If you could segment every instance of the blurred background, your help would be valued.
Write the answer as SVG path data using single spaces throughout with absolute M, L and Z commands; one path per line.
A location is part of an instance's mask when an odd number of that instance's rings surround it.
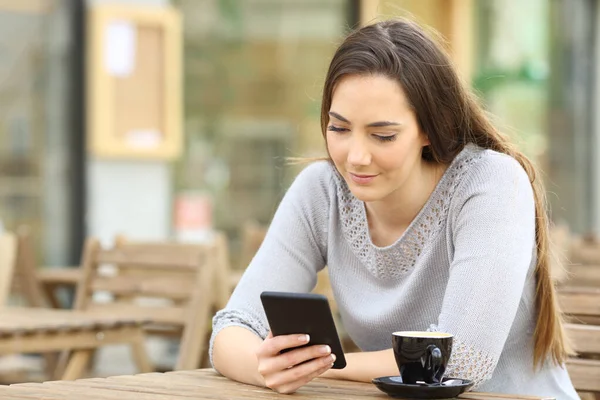
M 37 263 L 49 267 L 78 265 L 85 238 L 92 235 L 109 244 L 119 233 L 138 240 L 204 241 L 215 230 L 225 232 L 229 242 L 229 256 L 233 267 L 244 269 L 244 228 L 250 223 L 266 226 L 299 167 L 286 166 L 286 157 L 323 155 L 324 149 L 319 126 L 320 93 L 331 54 L 347 32 L 358 25 L 395 16 L 409 16 L 441 32 L 464 81 L 477 92 L 499 126 L 540 166 L 548 191 L 552 219 L 576 235 L 593 235 L 600 230 L 600 121 L 596 110 L 600 92 L 598 73 L 600 11 L 597 0 L 136 0 L 0 0 L 0 222 L 8 232 L 26 224 L 31 229 Z
M 599 167 L 596 162 L 599 130 L 595 109 L 599 90 L 596 85 L 598 8 L 596 0 L 361 0 L 157 0 L 108 2 L 141 9 L 168 9 L 179 15 L 181 56 L 180 70 L 171 75 L 174 85 L 181 84 L 180 127 L 168 133 L 180 137 L 182 145 L 168 156 L 104 155 L 89 146 L 93 136 L 111 136 L 113 132 L 97 132 L 90 121 L 116 104 L 124 115 L 144 112 L 145 103 L 123 90 L 99 107 L 94 105 L 92 79 L 105 78 L 86 59 L 96 38 L 90 34 L 90 14 L 106 2 L 73 0 L 1 0 L 0 9 L 0 220 L 9 231 L 24 223 L 33 228 L 40 263 L 47 265 L 78 264 L 84 237 L 90 234 L 109 241 L 117 232 L 144 239 L 200 237 L 212 228 L 226 231 L 231 240 L 231 250 L 234 261 L 240 248 L 240 226 L 249 219 L 267 225 L 287 185 L 298 171 L 285 165 L 285 157 L 323 154 L 319 123 L 320 91 L 331 53 L 350 28 L 373 20 L 407 14 L 442 33 L 463 76 L 479 94 L 500 127 L 519 141 L 521 147 L 541 166 L 548 189 L 553 219 L 580 233 L 596 232 L 600 228 Z M 160 75 L 149 73 L 141 77 L 140 91 L 153 85 Z M 163 54 L 148 52 L 148 62 L 159 64 L 169 62 Z M 162 112 L 167 107 L 161 103 L 149 112 Z

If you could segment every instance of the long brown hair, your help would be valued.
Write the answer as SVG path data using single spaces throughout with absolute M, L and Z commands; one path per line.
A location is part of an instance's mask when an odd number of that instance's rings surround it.
M 424 148 L 422 157 L 430 162 L 449 163 L 469 143 L 509 155 L 518 161 L 527 173 L 533 188 L 535 202 L 536 226 L 537 264 L 535 268 L 537 321 L 534 336 L 534 366 L 539 366 L 549 357 L 558 364 L 562 364 L 570 351 L 563 327 L 561 314 L 556 301 L 556 295 L 550 271 L 551 257 L 549 238 L 549 219 L 547 213 L 544 187 L 531 161 L 510 142 L 509 138 L 501 133 L 493 126 L 476 99 L 461 82 L 445 50 L 416 23 L 408 20 L 400 19 L 380 22 L 359 29 L 350 34 L 337 49 L 330 64 L 324 85 L 321 114 L 321 129 L 325 137 L 334 87 L 343 76 L 354 74 L 360 75 L 375 74 L 389 77 L 400 84 L 416 116 L 420 129 L 427 135 L 431 145 Z

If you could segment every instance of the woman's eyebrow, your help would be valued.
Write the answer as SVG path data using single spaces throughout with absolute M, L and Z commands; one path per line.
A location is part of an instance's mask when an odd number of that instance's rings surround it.
M 401 126 L 402 124 L 398 122 L 388 121 L 379 121 L 371 123 L 370 123 L 365 126 L 370 127 L 378 127 L 397 126 Z M 329 116 L 333 117 L 341 121 L 346 123 L 351 124 L 349 120 L 337 113 L 332 111 L 328 112 Z
M 327 114 L 331 117 L 333 117 L 343 122 L 350 124 L 350 121 L 345 118 L 339 114 L 335 112 L 331 111 Z
M 368 124 L 367 123 L 367 127 L 378 127 L 397 126 L 401 126 L 402 124 L 397 122 L 387 121 L 377 121 L 379 122 L 375 122 Z

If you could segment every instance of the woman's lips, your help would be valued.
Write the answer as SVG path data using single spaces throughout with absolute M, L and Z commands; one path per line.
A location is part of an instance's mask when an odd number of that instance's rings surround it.
M 365 184 L 369 184 L 377 175 L 356 174 L 349 172 L 350 177 L 352 181 L 358 184 L 364 185 Z

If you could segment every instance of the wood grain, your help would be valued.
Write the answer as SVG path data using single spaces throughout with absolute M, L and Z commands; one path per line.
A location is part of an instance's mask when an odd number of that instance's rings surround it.
M 353 399 L 388 399 L 388 396 L 380 391 L 373 384 L 323 379 L 317 379 L 300 389 L 291 397 L 275 393 L 269 389 L 256 387 L 229 380 L 210 369 L 155 373 L 79 380 L 75 381 L 57 381 L 42 383 L 18 384 L 0 388 L 0 398 L 5 399 L 74 399 L 83 398 L 91 400 L 115 400 L 138 399 L 142 400 L 175 399 L 243 399 L 252 400 L 282 398 L 291 398 L 299 400 L 316 399 L 330 400 Z M 460 395 L 459 399 L 486 400 L 549 400 L 552 398 L 488 393 L 471 393 Z

